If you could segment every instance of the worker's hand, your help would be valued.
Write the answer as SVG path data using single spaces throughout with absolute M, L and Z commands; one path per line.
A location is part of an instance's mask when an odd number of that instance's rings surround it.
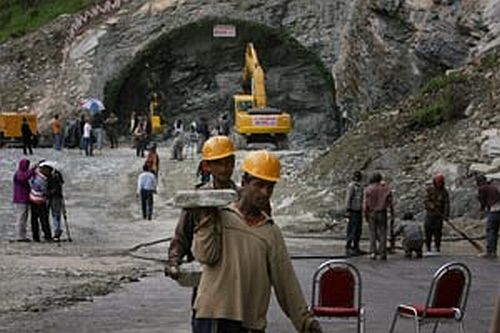
M 195 216 L 196 220 L 196 225 L 202 224 L 203 223 L 209 220 L 216 215 L 218 211 L 217 208 L 211 207 L 200 207 L 198 208 L 189 208 L 188 210 Z
M 317 320 L 313 320 L 309 326 L 308 329 L 308 333 L 322 333 L 322 330 L 320 325 L 318 321 Z
M 179 272 L 180 274 L 179 267 L 176 265 L 167 265 L 165 268 L 165 276 L 168 276 L 175 280 L 177 280 L 179 277 Z

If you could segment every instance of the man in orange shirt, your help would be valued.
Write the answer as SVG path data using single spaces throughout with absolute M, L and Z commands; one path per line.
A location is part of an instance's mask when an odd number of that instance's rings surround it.
M 59 116 L 57 113 L 52 120 L 51 125 L 53 137 L 53 143 L 54 149 L 60 151 L 62 146 L 62 126 L 60 121 L 59 120 Z

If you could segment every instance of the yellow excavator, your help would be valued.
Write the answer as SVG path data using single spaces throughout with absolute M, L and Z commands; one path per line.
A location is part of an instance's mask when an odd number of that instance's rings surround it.
M 252 42 L 246 45 L 245 59 L 245 63 L 243 71 L 243 83 L 251 82 L 251 89 L 241 94 L 240 93 L 233 95 L 234 107 L 234 127 L 235 141 L 238 148 L 247 148 L 251 143 L 266 144 L 271 143 L 278 149 L 288 149 L 288 134 L 291 130 L 292 126 L 291 115 L 276 108 L 268 107 L 267 100 L 265 82 L 265 73 L 261 66 L 255 49 Z
M 149 106 L 150 116 L 149 114 L 149 119 L 151 126 L 151 132 L 154 136 L 155 135 L 163 134 L 165 130 L 165 124 L 162 124 L 161 118 L 158 114 L 158 109 L 160 105 L 160 98 L 158 94 L 159 93 L 153 92 L 150 98 Z

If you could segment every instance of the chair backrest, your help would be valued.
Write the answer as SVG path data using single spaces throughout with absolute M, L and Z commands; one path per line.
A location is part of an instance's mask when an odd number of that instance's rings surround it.
M 355 308 L 359 308 L 361 303 L 361 280 L 360 273 L 354 265 L 342 260 L 330 260 L 321 264 L 314 273 L 311 303 L 311 306 L 338 307 Z
M 462 317 L 465 309 L 471 282 L 471 272 L 465 264 L 456 262 L 451 262 L 445 264 L 438 269 L 434 275 L 426 304 L 426 308 L 432 307 L 437 308 L 450 308 L 452 307 L 460 309 Z

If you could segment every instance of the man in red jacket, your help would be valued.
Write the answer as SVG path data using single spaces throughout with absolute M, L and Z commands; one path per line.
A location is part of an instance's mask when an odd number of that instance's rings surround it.
M 370 184 L 364 191 L 363 204 L 363 210 L 366 222 L 368 220 L 370 235 L 370 245 L 371 259 L 376 260 L 374 259 L 387 260 L 387 230 L 388 210 L 390 213 L 392 222 L 394 219 L 394 214 L 392 190 L 388 185 L 382 182 L 382 175 L 377 172 L 371 177 Z

